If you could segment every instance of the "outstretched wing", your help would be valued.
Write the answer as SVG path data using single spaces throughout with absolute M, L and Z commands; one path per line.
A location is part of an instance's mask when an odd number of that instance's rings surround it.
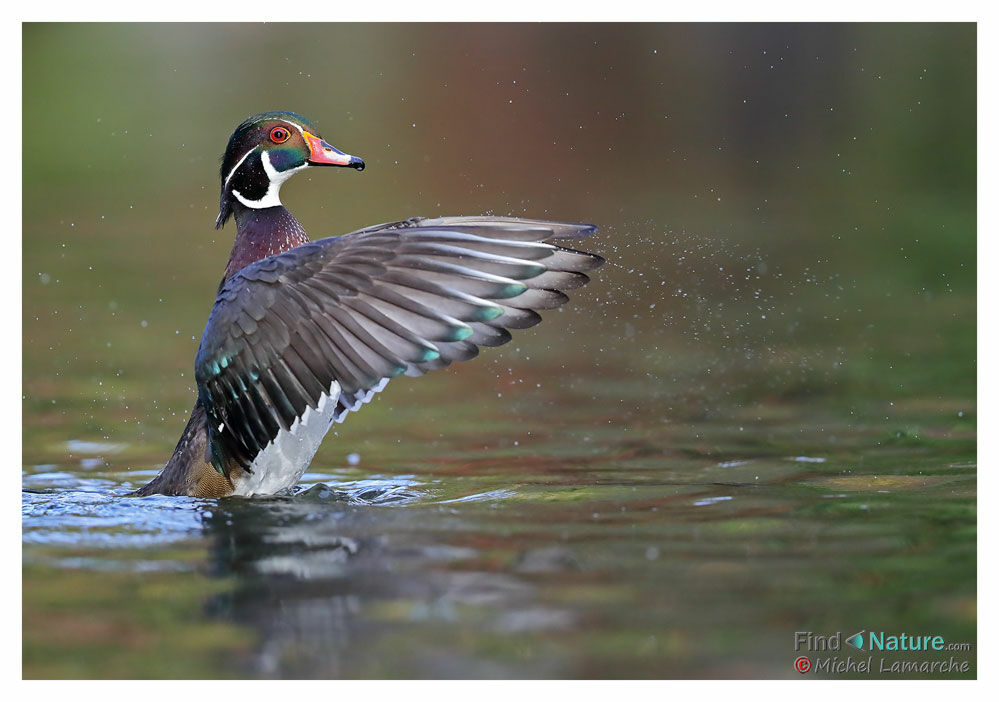
M 367 401 L 391 378 L 401 374 L 415 375 L 477 356 L 479 346 L 498 346 L 512 339 L 509 330 L 527 328 L 542 320 L 537 311 L 556 308 L 568 300 L 564 292 L 588 283 L 585 273 L 603 264 L 601 257 L 559 246 L 548 240 L 587 236 L 597 229 L 592 225 L 481 217 L 406 220 L 312 242 L 246 266 L 224 284 L 214 305 L 195 360 L 195 373 L 200 397 L 208 413 L 213 463 L 224 474 L 224 456 L 230 456 L 245 468 L 281 429 L 288 430 L 309 406 L 314 409 L 336 381 L 340 390 L 335 420 Z

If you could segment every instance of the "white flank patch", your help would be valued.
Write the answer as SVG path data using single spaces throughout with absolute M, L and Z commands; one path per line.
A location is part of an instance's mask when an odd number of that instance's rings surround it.
M 363 394 L 352 406 L 346 407 L 344 411 L 339 417 L 335 417 L 334 420 L 337 423 L 343 423 L 348 413 L 358 411 L 363 404 L 370 402 L 376 394 L 384 389 L 391 378 L 384 378 L 374 387 Z
M 256 457 L 250 466 L 251 473 L 244 472 L 234 483 L 234 494 L 244 496 L 273 494 L 296 485 L 310 464 L 324 437 L 330 428 L 340 392 L 340 385 L 334 380 L 328 394 L 323 394 L 318 403 L 318 411 L 307 407 L 302 417 L 296 419 L 289 431 L 281 429 L 276 436 Z
M 244 206 L 255 209 L 262 209 L 281 205 L 279 194 L 281 185 L 293 175 L 309 166 L 308 161 L 300 166 L 280 172 L 271 165 L 268 150 L 260 153 L 261 162 L 269 180 L 268 190 L 260 200 L 250 200 L 241 195 L 235 188 L 231 192 Z

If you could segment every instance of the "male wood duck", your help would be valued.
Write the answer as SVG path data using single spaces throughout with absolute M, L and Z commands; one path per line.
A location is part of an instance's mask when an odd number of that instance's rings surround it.
M 235 218 L 235 241 L 194 361 L 198 397 L 176 449 L 161 473 L 134 495 L 166 494 L 202 497 L 271 494 L 293 487 L 304 473 L 332 423 L 359 409 L 397 375 L 415 376 L 477 355 L 480 346 L 498 346 L 512 339 L 509 330 L 529 328 L 542 320 L 537 311 L 556 308 L 568 300 L 564 292 L 587 284 L 586 272 L 601 266 L 603 258 L 554 244 L 550 240 L 585 237 L 597 230 L 593 225 L 494 217 L 413 218 L 311 242 L 299 221 L 280 204 L 279 189 L 292 175 L 312 166 L 338 166 L 363 170 L 364 162 L 329 145 L 309 120 L 293 112 L 269 112 L 250 117 L 234 130 L 222 160 L 220 208 L 216 228 Z

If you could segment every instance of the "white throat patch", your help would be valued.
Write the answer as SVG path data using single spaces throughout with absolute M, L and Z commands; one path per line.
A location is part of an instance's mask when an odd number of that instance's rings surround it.
M 293 175 L 309 166 L 308 162 L 294 168 L 281 172 L 277 171 L 270 163 L 269 152 L 265 150 L 260 153 L 261 162 L 269 180 L 268 190 L 260 200 L 251 200 L 244 197 L 234 188 L 232 193 L 244 206 L 255 209 L 262 209 L 281 205 L 279 194 L 281 185 Z M 254 152 L 250 151 L 242 158 L 227 178 L 227 182 L 247 157 Z

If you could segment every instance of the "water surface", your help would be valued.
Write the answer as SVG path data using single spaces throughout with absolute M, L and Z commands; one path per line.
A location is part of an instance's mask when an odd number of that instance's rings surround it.
M 461 388 L 495 383 L 488 367 L 455 373 L 433 399 L 418 389 L 421 378 L 388 390 L 327 442 L 295 495 L 252 499 L 122 498 L 156 472 L 143 447 L 80 440 L 49 448 L 46 461 L 24 467 L 25 676 L 534 677 L 791 677 L 792 632 L 872 629 L 936 632 L 955 642 L 975 639 L 975 441 L 970 411 L 954 401 L 943 412 L 915 405 L 891 409 L 891 422 L 830 412 L 810 402 L 770 402 L 742 410 L 742 417 L 684 417 L 646 388 L 623 389 L 614 379 L 545 376 L 535 363 L 517 364 L 517 372 L 547 378 L 540 389 L 511 383 L 500 398 L 462 397 Z

